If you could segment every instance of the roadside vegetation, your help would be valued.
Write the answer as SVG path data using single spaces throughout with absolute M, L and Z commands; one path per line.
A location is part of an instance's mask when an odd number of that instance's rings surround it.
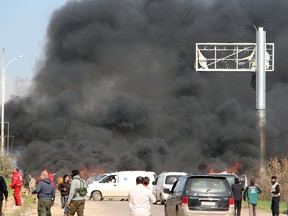
M 15 159 L 11 158 L 13 157 L 7 156 L 5 158 L 4 156 L 4 161 L 1 161 L 0 164 L 0 175 L 7 179 L 8 178 L 12 175 L 13 169 L 13 162 Z
M 262 167 L 258 164 L 253 165 L 251 171 L 247 175 L 255 179 L 257 184 L 262 191 L 262 193 L 260 196 L 260 200 L 256 208 L 260 209 L 270 211 L 271 203 L 271 195 L 269 191 L 271 188 L 271 176 L 277 176 L 277 181 L 280 185 L 281 201 L 280 205 L 280 209 L 281 213 L 284 213 L 288 214 L 287 210 L 288 206 L 288 189 L 287 191 L 288 185 L 288 155 L 285 155 L 281 157 L 273 157 L 266 161 L 265 165 L 266 166 Z
M 33 196 L 32 196 L 26 195 L 28 196 L 25 196 L 23 204 L 20 206 L 22 207 L 12 212 L 10 215 L 13 216 L 26 215 L 25 212 L 26 212 L 31 208 L 34 203 L 35 205 L 35 198 L 34 200 Z

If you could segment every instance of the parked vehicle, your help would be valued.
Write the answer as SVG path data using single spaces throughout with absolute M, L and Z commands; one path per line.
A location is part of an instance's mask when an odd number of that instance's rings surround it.
M 211 175 L 223 176 L 226 177 L 227 180 L 230 186 L 235 183 L 235 179 L 236 177 L 239 178 L 240 182 L 243 186 L 245 189 L 249 184 L 249 182 L 246 174 L 241 175 L 240 177 L 236 174 L 224 172 L 220 173 L 215 173 Z
M 231 188 L 232 184 L 236 183 L 235 182 L 235 179 L 236 177 L 239 178 L 236 174 L 229 173 L 225 172 L 221 173 L 215 173 L 210 175 L 214 175 L 226 177 L 227 180 Z
M 104 173 L 106 174 L 101 174 L 96 177 L 97 176 L 93 176 L 89 177 L 86 181 L 87 186 L 88 185 L 94 182 L 95 181 L 101 181 L 101 179 L 102 179 L 108 175 L 108 173 Z
M 100 201 L 106 198 L 114 198 L 127 199 L 128 197 L 128 193 L 131 188 L 136 185 L 136 179 L 139 175 L 144 177 L 146 176 L 150 178 L 150 183 L 148 186 L 152 192 L 153 188 L 152 182 L 155 181 L 156 175 L 154 172 L 142 171 L 118 171 L 120 172 L 109 173 L 105 173 L 106 176 L 99 181 L 95 181 L 87 186 L 87 191 L 88 191 L 87 195 L 91 198 L 96 201 Z
M 159 202 L 162 204 L 164 204 L 167 199 L 167 198 L 172 187 L 175 182 L 180 176 L 187 175 L 187 173 L 183 172 L 164 172 L 160 174 L 159 174 L 157 178 L 153 184 L 154 185 L 153 189 L 153 193 L 156 198 L 156 203 Z
M 222 176 L 212 175 L 188 175 L 184 176 L 181 176 L 174 184 L 172 188 L 165 204 L 165 216 L 190 216 L 194 215 L 201 216 L 207 215 L 228 216 L 234 216 L 234 200 L 233 196 L 232 191 L 226 178 Z

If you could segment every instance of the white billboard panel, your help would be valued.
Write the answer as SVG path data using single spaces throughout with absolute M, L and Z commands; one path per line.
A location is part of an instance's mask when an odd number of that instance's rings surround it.
M 256 58 L 257 52 L 256 43 L 196 43 L 196 56 L 195 69 L 198 73 L 200 71 L 204 71 L 241 72 L 256 72 Z M 265 67 L 267 72 L 270 71 L 274 71 L 274 43 L 266 43 Z

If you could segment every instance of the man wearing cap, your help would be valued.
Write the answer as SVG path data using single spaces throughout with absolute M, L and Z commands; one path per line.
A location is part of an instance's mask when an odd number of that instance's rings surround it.
M 148 188 L 143 185 L 144 181 L 143 177 L 140 176 L 136 178 L 136 187 L 134 187 L 129 191 L 128 196 L 129 203 L 130 209 L 130 216 L 150 216 L 151 214 L 150 206 L 151 204 L 156 202 L 156 198 L 155 197 L 152 193 L 149 188 Z
M 83 216 L 84 214 L 85 196 L 82 196 L 77 192 L 80 187 L 86 187 L 86 182 L 81 178 L 79 174 L 79 170 L 72 170 L 72 175 L 71 173 L 72 180 L 69 195 L 68 199 L 66 204 L 68 208 L 68 216 L 74 216 L 74 215 L 77 211 L 77 215 L 79 216 Z

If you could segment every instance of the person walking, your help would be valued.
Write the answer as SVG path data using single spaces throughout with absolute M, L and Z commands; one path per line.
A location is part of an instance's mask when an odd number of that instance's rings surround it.
M 5 180 L 1 175 L 0 177 L 0 216 L 4 215 L 3 214 L 2 212 L 3 200 L 3 194 L 5 198 L 6 203 L 8 199 L 8 196 L 7 185 Z
M 242 193 L 244 190 L 243 186 L 241 185 L 243 184 L 240 184 L 239 178 L 236 177 L 234 180 L 235 183 L 231 186 L 234 197 L 234 203 L 235 203 L 234 205 L 235 215 L 240 216 L 241 212 L 242 204 Z
M 30 175 L 29 188 L 29 193 L 30 193 L 34 190 L 36 189 L 36 176 L 31 177 Z
M 77 211 L 77 215 L 79 216 L 84 216 L 85 196 L 87 192 L 87 189 L 85 194 L 81 192 L 86 189 L 86 182 L 81 178 L 79 174 L 79 170 L 75 170 L 72 170 L 72 175 L 71 173 L 72 180 L 69 194 L 68 199 L 66 203 L 66 205 L 68 208 L 68 216 L 74 216 L 74 215 Z
M 143 183 L 145 183 L 143 177 L 140 176 L 136 178 L 136 186 L 132 188 L 131 189 L 128 194 L 128 198 L 130 209 L 130 216 L 150 216 L 151 214 L 151 203 L 155 203 L 156 199 L 154 195 L 152 194 L 151 190 L 144 186 Z
M 13 172 L 12 181 L 9 187 L 13 189 L 14 191 L 13 196 L 14 194 L 15 205 L 17 206 L 21 206 L 21 201 L 20 194 L 23 182 L 22 175 L 19 171 L 18 168 L 14 168 Z
M 44 171 L 42 171 L 40 175 L 40 181 L 37 185 L 36 189 L 32 191 L 32 194 L 37 194 L 38 202 L 38 216 L 51 216 L 51 208 L 54 203 L 55 195 L 55 190 L 54 185 L 48 177 L 48 173 Z
M 257 186 L 256 185 L 254 179 L 250 180 L 250 185 L 246 187 L 245 192 L 244 190 L 243 198 L 245 202 L 247 197 L 247 199 L 249 208 L 249 216 L 256 216 L 256 209 L 258 201 L 258 195 L 262 193 L 261 189 Z
M 69 179 L 70 180 L 68 175 L 64 175 L 63 178 L 63 182 L 60 183 L 58 187 L 59 192 L 60 190 L 61 196 L 61 206 L 63 210 L 64 208 L 64 216 L 66 216 L 68 212 L 68 207 L 67 209 L 66 203 L 68 199 L 70 188 L 70 183 Z
M 278 216 L 279 214 L 279 210 L 280 194 L 280 186 L 278 182 L 276 180 L 276 176 L 272 176 L 271 179 L 272 186 L 270 190 L 270 192 L 272 197 L 271 208 L 272 212 L 272 216 Z

